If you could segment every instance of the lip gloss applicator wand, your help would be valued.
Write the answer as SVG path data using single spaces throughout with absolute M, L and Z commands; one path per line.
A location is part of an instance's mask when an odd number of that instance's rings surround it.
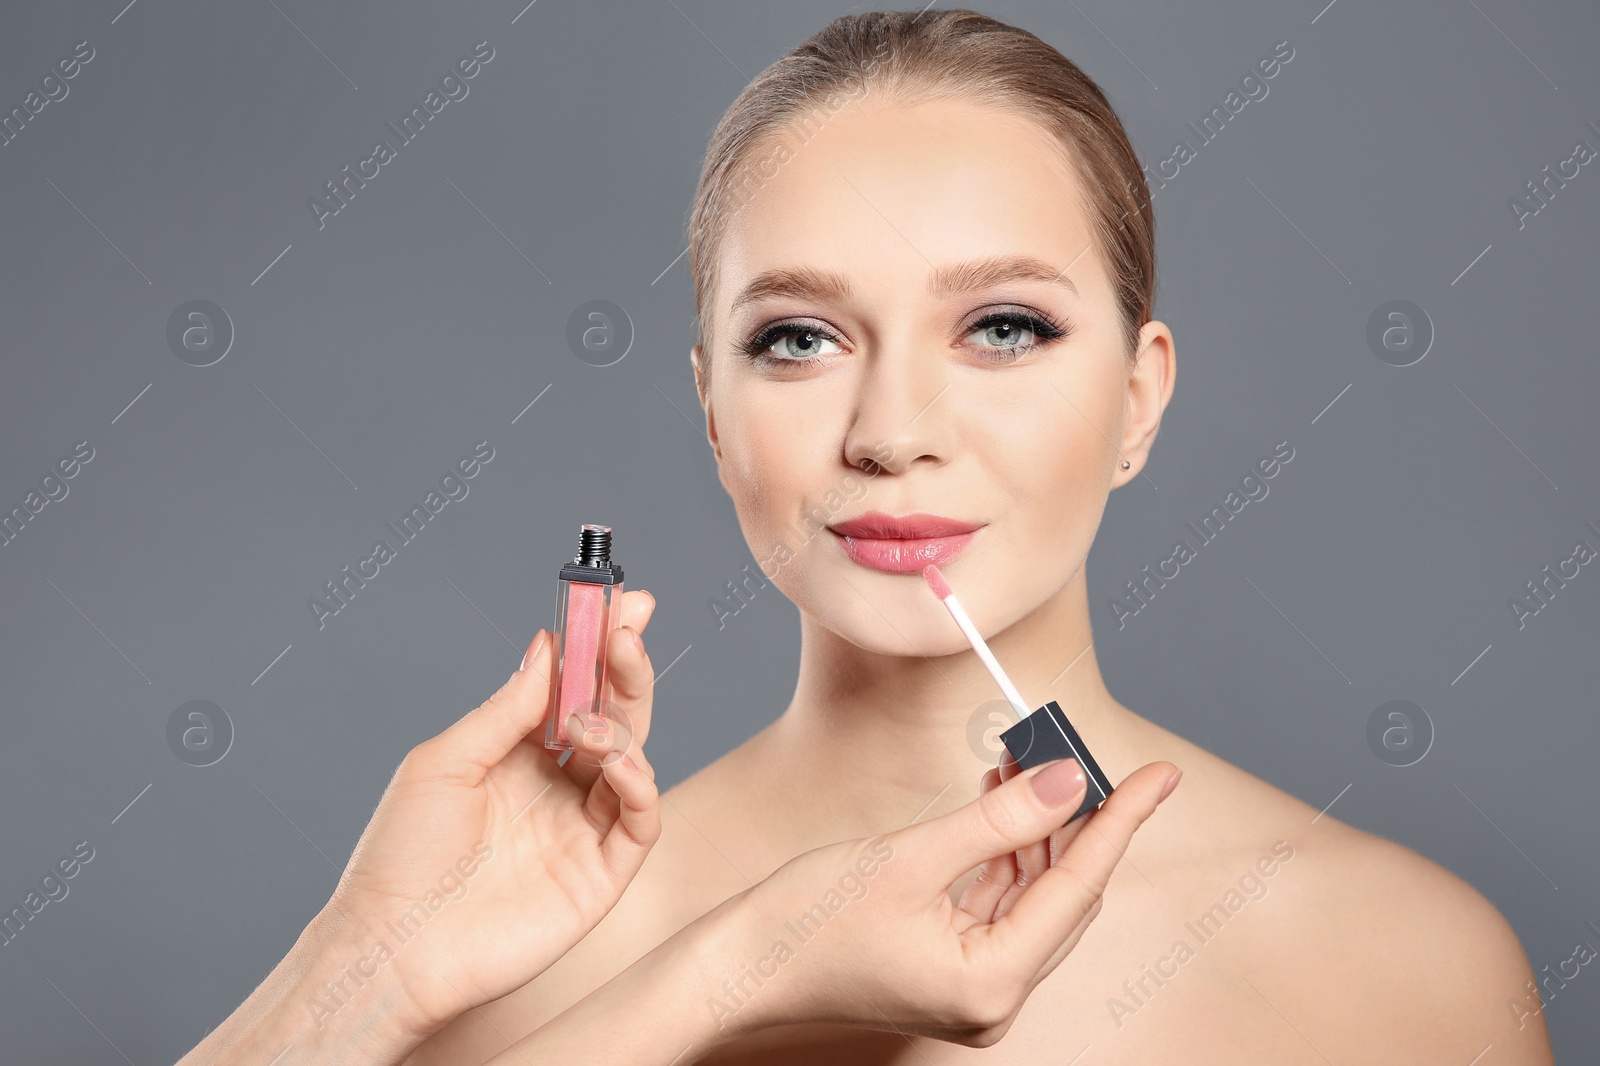
M 1062 758 L 1074 758 L 1083 769 L 1087 785 L 1083 802 L 1065 824 L 1094 809 L 1112 793 L 1113 787 L 1056 701 L 1052 700 L 1031 711 L 996 659 L 937 566 L 930 563 L 921 570 L 926 583 L 947 609 L 1020 719 L 1001 734 L 1001 739 L 1021 770 Z

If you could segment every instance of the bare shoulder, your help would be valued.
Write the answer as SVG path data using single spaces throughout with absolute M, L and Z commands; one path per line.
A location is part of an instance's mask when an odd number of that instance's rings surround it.
M 714 763 L 663 795 L 661 836 L 619 902 L 586 937 L 541 975 L 503 998 L 461 1015 L 412 1054 L 405 1066 L 446 1066 L 485 1062 L 600 987 L 687 924 L 748 885 L 710 840 L 722 838 L 713 823 L 718 765 Z
M 1499 910 L 1476 888 L 1442 865 L 1398 843 L 1348 825 L 1222 760 L 1216 760 L 1212 818 L 1247 810 L 1239 840 L 1276 841 L 1278 863 L 1255 868 L 1255 880 L 1278 900 L 1255 908 L 1258 920 L 1242 924 L 1241 951 L 1233 956 L 1236 972 L 1257 987 L 1248 993 L 1298 1029 L 1323 1054 L 1350 1061 L 1473 1061 L 1492 1045 L 1495 1062 L 1540 1066 L 1553 1061 L 1537 998 L 1532 991 L 1533 974 L 1519 937 Z
M 1447 1049 L 1472 1062 L 1492 1044 L 1496 1063 L 1544 1064 L 1553 1061 L 1543 1020 L 1526 1007 L 1533 974 L 1519 937 L 1499 910 L 1476 888 L 1442 865 L 1398 843 L 1335 821 L 1310 847 L 1317 864 L 1310 910 L 1301 917 L 1307 924 L 1310 942 L 1325 958 L 1321 995 L 1331 986 L 1346 989 L 1344 999 L 1354 1015 L 1366 1020 L 1368 1050 L 1434 1057 Z

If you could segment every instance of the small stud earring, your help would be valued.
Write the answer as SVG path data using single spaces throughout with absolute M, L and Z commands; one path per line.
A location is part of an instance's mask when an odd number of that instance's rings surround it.
M 1125 470 L 1130 469 L 1131 465 L 1130 461 L 1124 459 L 1121 463 L 1121 468 Z

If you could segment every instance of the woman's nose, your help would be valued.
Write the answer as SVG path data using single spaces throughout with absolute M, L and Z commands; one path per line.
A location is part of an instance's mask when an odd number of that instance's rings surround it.
M 845 439 L 845 460 L 853 466 L 875 465 L 891 473 L 903 473 L 919 462 L 941 463 L 949 458 L 951 442 L 950 424 L 940 408 L 953 384 L 929 358 L 888 354 L 868 357 L 864 362 L 853 417 Z

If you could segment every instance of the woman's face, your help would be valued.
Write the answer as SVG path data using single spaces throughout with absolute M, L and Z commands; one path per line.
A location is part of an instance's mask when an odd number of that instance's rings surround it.
M 803 612 L 860 647 L 886 654 L 946 655 L 967 645 L 919 573 L 925 561 L 937 563 L 983 632 L 992 635 L 1025 616 L 1077 579 L 1111 488 L 1137 475 L 1171 385 L 1170 369 L 1155 391 L 1132 382 L 1112 285 L 1092 236 L 1081 184 L 1053 138 L 1030 120 L 952 99 L 893 105 L 868 96 L 825 119 L 756 189 L 725 231 L 710 309 L 712 350 L 694 353 L 710 365 L 709 392 L 703 396 L 722 483 L 732 497 L 746 539 L 763 571 Z M 862 515 L 923 516 L 922 528 L 849 526 Z M 1166 337 L 1165 327 L 1152 322 L 1140 338 Z

